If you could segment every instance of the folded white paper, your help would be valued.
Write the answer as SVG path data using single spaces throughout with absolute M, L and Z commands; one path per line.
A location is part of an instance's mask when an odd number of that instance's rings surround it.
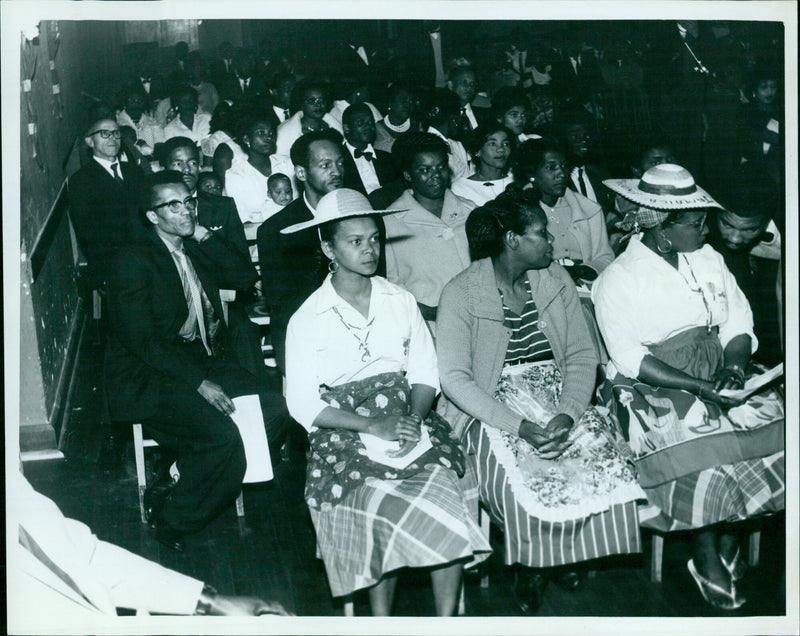
M 781 363 L 762 374 L 754 376 L 747 381 L 742 389 L 738 390 L 726 389 L 719 391 L 720 395 L 737 400 L 744 400 L 775 379 L 783 374 L 783 363 Z
M 258 395 L 248 395 L 233 398 L 235 410 L 231 417 L 238 427 L 244 445 L 247 467 L 243 482 L 250 483 L 269 481 L 273 479 L 273 474 L 268 443 L 263 418 L 261 407 Z
M 427 451 L 433 447 L 426 427 L 422 426 L 420 432 L 420 440 L 413 449 L 403 456 L 394 457 L 390 454 L 398 452 L 400 448 L 399 441 L 387 441 L 368 433 L 359 433 L 361 440 L 365 447 L 369 458 L 374 461 L 394 468 L 403 469 Z

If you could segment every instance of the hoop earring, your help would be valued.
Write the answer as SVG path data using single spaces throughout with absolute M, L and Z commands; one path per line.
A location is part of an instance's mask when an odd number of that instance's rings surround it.
M 328 270 L 331 275 L 335 274 L 338 270 L 339 268 L 338 263 L 334 260 L 336 259 L 333 259 L 329 261 L 328 266 Z
M 673 245 L 671 241 L 667 238 L 666 240 L 669 245 L 665 248 L 662 248 L 662 244 L 658 241 L 656 242 L 656 246 L 658 250 L 661 254 L 666 254 L 671 252 L 673 248 Z

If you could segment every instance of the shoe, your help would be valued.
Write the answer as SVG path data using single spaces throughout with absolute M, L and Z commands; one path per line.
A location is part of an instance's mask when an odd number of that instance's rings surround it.
M 731 577 L 734 582 L 742 579 L 747 571 L 748 567 L 747 563 L 741 554 L 741 550 L 737 548 L 737 550 L 731 562 L 727 562 L 720 553 L 720 559 L 723 565 L 731 575 Z
M 733 610 L 743 606 L 747 599 L 736 594 L 735 586 L 732 582 L 730 592 L 728 592 L 718 585 L 707 579 L 698 572 L 691 558 L 687 563 L 687 568 L 694 579 L 704 599 L 712 606 L 725 610 Z
M 123 446 L 122 440 L 117 436 L 112 434 L 105 437 L 101 445 L 99 456 L 97 462 L 99 468 L 105 472 L 113 471 L 118 469 L 122 466 Z
M 515 601 L 522 612 L 526 615 L 535 615 L 540 607 L 543 599 L 543 594 L 547 581 L 545 577 L 540 573 L 529 570 L 517 570 L 515 573 L 515 579 L 512 588 L 512 594 Z
M 160 516 L 167 498 L 177 482 L 169 476 L 165 476 L 157 481 L 144 492 L 144 500 L 145 516 L 148 522 L 153 528 L 156 521 Z
M 560 588 L 566 591 L 576 591 L 582 587 L 586 577 L 582 571 L 574 570 L 562 570 L 553 576 L 553 580 Z
M 159 519 L 154 524 L 155 529 L 154 538 L 163 545 L 177 552 L 183 552 L 185 549 L 185 542 L 184 535 L 170 526 L 164 521 Z

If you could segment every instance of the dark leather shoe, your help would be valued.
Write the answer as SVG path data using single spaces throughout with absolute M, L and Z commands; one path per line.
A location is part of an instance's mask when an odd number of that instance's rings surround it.
M 157 541 L 163 545 L 175 551 L 182 552 L 185 550 L 184 535 L 167 524 L 162 520 L 157 520 L 155 524 L 155 531 L 154 536 Z
M 562 589 L 566 591 L 577 591 L 582 587 L 585 580 L 584 572 L 576 570 L 564 570 L 559 572 L 553 577 L 553 581 Z
M 543 595 L 547 580 L 542 574 L 531 570 L 517 570 L 515 573 L 515 578 L 512 590 L 513 597 L 519 608 L 526 615 L 535 615 L 540 607 L 543 599 Z
M 153 527 L 160 515 L 168 496 L 176 483 L 171 477 L 167 476 L 160 479 L 147 489 L 144 494 L 144 499 L 145 515 L 147 520 Z

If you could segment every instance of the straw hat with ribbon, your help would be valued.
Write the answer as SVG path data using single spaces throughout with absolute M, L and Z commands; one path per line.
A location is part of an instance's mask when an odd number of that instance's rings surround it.
M 710 207 L 723 208 L 710 195 L 696 184 L 691 174 L 683 167 L 673 164 L 660 164 L 646 171 L 640 179 L 612 179 L 603 181 L 604 185 L 625 198 L 641 206 L 657 210 L 676 211 Z
M 646 171 L 640 179 L 612 179 L 602 181 L 608 188 L 641 207 L 627 214 L 624 219 L 615 225 L 626 232 L 636 233 L 644 229 L 655 227 L 667 219 L 670 212 L 682 211 L 712 207 L 723 209 L 710 195 L 696 184 L 691 174 L 684 168 L 675 164 L 661 164 Z
M 406 211 L 405 209 L 394 209 L 374 210 L 366 197 L 358 191 L 343 188 L 332 191 L 321 198 L 316 208 L 314 219 L 286 227 L 281 230 L 281 234 L 289 234 L 311 228 L 318 227 L 326 223 L 357 217 L 395 213 Z

